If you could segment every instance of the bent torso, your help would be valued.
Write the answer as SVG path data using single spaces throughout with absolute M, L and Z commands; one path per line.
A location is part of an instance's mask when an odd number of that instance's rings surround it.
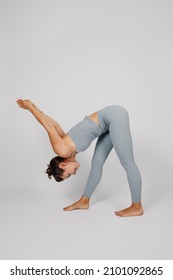
M 74 143 L 71 138 L 67 133 L 63 138 L 65 140 L 67 147 L 67 153 L 69 156 L 70 157 L 76 154 L 76 148 Z M 99 113 L 95 112 L 94 113 L 88 116 L 93 122 L 99 126 L 100 126 L 99 120 L 98 118 L 98 114 Z

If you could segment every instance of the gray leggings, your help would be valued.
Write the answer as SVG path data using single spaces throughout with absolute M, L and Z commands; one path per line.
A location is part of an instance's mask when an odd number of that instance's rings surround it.
M 129 125 L 129 120 L 127 111 L 120 107 L 118 109 L 111 112 L 111 110 L 104 115 L 104 113 L 98 116 L 104 116 L 104 120 L 109 124 L 109 130 L 101 135 L 98 139 L 96 145 L 92 161 L 90 173 L 87 182 L 83 195 L 83 196 L 87 197 L 91 197 L 96 187 L 99 183 L 101 179 L 102 175 L 103 166 L 109 154 L 113 147 L 114 147 L 119 159 L 127 174 L 128 183 L 129 183 L 132 201 L 134 203 L 141 202 L 141 176 L 135 162 L 133 154 L 132 138 L 131 137 Z M 112 171 L 114 172 L 114 167 L 112 167 Z

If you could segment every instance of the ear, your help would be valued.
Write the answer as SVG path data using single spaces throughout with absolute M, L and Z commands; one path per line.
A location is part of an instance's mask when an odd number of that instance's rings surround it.
M 59 167 L 62 168 L 66 166 L 67 165 L 65 161 L 64 163 L 63 161 L 59 163 Z

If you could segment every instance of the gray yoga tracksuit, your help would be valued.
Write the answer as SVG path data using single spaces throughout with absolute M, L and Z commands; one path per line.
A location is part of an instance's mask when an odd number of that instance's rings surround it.
M 81 152 L 87 149 L 95 138 L 98 137 L 94 153 L 92 160 L 91 168 L 83 196 L 90 197 L 99 183 L 101 179 L 102 175 L 103 166 L 113 146 L 122 165 L 126 171 L 131 193 L 132 202 L 136 203 L 141 201 L 141 176 L 139 171 L 136 165 L 133 154 L 133 148 L 131 135 L 129 125 L 129 121 L 128 112 L 123 107 L 115 105 L 111 105 L 113 106 L 108 106 L 98 111 L 98 115 L 100 126 L 95 123 L 87 116 L 80 122 L 71 129 L 68 133 L 74 143 L 76 147 L 76 153 Z

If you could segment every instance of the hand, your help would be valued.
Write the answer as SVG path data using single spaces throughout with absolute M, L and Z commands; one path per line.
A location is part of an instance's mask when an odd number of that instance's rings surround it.
M 23 99 L 25 100 L 19 99 L 17 100 L 16 101 L 20 108 L 26 109 L 29 110 L 33 105 L 31 101 L 29 100 L 27 100 Z

